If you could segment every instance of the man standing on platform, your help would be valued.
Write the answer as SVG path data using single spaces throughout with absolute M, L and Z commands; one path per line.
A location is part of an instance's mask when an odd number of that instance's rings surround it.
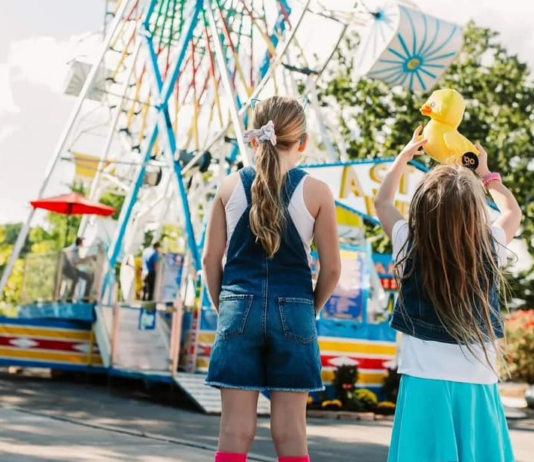
M 156 281 L 156 274 L 159 262 L 160 243 L 156 241 L 152 246 L 145 249 L 142 254 L 143 264 L 143 301 L 153 301 Z
M 63 265 L 63 275 L 72 281 L 67 296 L 67 300 L 73 301 L 75 292 L 80 279 L 85 280 L 85 288 L 82 300 L 85 301 L 89 301 L 94 277 L 94 274 L 87 269 L 89 268 L 80 269 L 79 266 L 95 259 L 95 256 L 81 257 L 81 251 L 84 240 L 82 237 L 77 237 L 74 244 L 64 249 L 65 258 Z

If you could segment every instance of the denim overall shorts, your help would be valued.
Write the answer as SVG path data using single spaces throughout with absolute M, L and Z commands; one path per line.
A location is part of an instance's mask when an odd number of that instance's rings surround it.
M 311 271 L 307 254 L 299 234 L 287 212 L 287 224 L 280 249 L 273 258 L 269 258 L 251 231 L 249 219 L 252 198 L 251 189 L 255 176 L 254 168 L 246 168 L 239 171 L 247 199 L 247 208 L 239 220 L 229 244 L 223 278 L 216 341 L 213 347 L 206 384 L 213 387 L 260 391 L 310 392 L 323 390 L 320 352 L 317 339 L 316 316 Z M 293 169 L 287 173 L 282 198 L 286 211 L 296 187 L 307 174 L 301 170 Z

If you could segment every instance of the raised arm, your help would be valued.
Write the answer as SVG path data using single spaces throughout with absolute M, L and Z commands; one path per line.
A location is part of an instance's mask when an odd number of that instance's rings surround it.
M 375 200 L 375 207 L 378 217 L 387 236 L 391 238 L 393 228 L 396 222 L 404 218 L 394 204 L 395 196 L 399 188 L 402 176 L 405 172 L 407 164 L 417 155 L 422 153 L 418 150 L 426 144 L 426 140 L 419 138 L 422 128 L 420 125 L 415 131 L 412 138 L 399 155 L 386 175 L 380 187 Z
M 512 192 L 500 181 L 490 181 L 486 186 L 489 193 L 501 212 L 501 216 L 496 220 L 495 224 L 502 228 L 505 232 L 507 239 L 507 244 L 511 242 L 516 234 L 521 223 L 522 216 L 522 212 Z M 480 144 L 475 144 L 479 152 L 479 165 L 477 172 L 482 179 L 486 178 L 491 173 L 487 164 L 487 153 Z

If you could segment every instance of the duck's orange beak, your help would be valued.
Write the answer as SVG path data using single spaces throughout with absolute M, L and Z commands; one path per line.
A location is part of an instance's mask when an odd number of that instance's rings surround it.
M 432 114 L 432 109 L 430 105 L 426 104 L 424 104 L 421 108 L 420 110 L 421 114 L 425 115 L 426 116 L 430 116 L 428 115 Z

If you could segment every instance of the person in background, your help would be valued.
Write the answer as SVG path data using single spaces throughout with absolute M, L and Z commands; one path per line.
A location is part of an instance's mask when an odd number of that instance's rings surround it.
M 150 301 L 154 300 L 154 295 L 156 279 L 156 274 L 160 256 L 160 243 L 156 242 L 151 247 L 147 247 L 143 252 L 142 256 L 143 264 L 143 301 Z
M 77 237 L 74 244 L 64 249 L 65 257 L 63 268 L 63 274 L 72 281 L 67 296 L 67 300 L 73 300 L 75 290 L 80 279 L 85 280 L 85 287 L 83 300 L 89 300 L 91 292 L 94 276 L 90 271 L 79 269 L 79 266 L 93 259 L 93 256 L 82 257 L 80 253 L 83 246 L 84 238 L 80 237 Z

